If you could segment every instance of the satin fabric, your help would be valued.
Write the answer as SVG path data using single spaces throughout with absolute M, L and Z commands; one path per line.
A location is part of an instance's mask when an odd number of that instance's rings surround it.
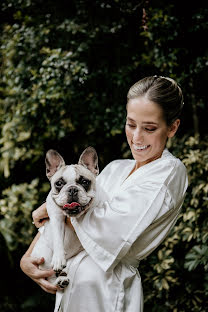
M 99 192 L 105 191 L 108 195 L 109 199 L 94 209 L 89 210 L 86 214 L 77 219 L 73 217 L 71 221 L 84 249 L 81 253 L 69 260 L 69 273 L 70 283 L 63 295 L 58 292 L 55 311 L 74 312 L 143 312 L 143 297 L 141 279 L 138 270 L 139 262 L 150 254 L 165 238 L 177 220 L 185 195 L 188 184 L 186 169 L 180 160 L 174 157 L 166 148 L 160 158 L 141 167 L 129 175 L 135 165 L 135 160 L 116 160 L 107 165 L 98 177 Z

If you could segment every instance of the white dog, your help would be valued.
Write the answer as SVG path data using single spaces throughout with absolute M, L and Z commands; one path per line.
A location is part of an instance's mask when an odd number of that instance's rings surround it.
M 61 288 L 65 288 L 69 283 L 68 274 L 66 266 L 66 260 L 80 252 L 83 249 L 74 231 L 70 227 L 65 224 L 66 217 L 78 217 L 86 212 L 90 208 L 95 206 L 100 201 L 96 196 L 96 177 L 99 173 L 98 164 L 98 159 L 97 154 L 94 148 L 89 147 L 81 154 L 78 165 L 65 165 L 64 159 L 62 157 L 59 153 L 53 150 L 49 150 L 46 155 L 46 174 L 50 181 L 51 185 L 51 189 L 47 197 L 46 204 L 47 210 L 49 217 L 49 221 L 45 224 L 44 229 L 32 252 L 31 256 L 41 258 L 39 257 L 44 257 L 45 261 L 43 265 L 39 268 L 46 269 L 53 268 L 56 274 L 48 280 L 57 285 Z

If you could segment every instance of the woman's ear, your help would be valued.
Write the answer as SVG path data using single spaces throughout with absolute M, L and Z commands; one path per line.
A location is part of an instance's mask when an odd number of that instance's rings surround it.
M 169 127 L 168 136 L 168 138 L 172 138 L 174 136 L 177 131 L 180 124 L 180 119 L 176 119 Z

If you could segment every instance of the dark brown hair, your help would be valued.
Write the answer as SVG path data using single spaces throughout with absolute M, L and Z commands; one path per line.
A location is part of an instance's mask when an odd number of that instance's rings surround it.
M 158 76 L 151 76 L 142 79 L 135 83 L 129 90 L 127 96 L 127 103 L 131 99 L 144 96 L 150 101 L 158 104 L 162 109 L 164 116 L 165 122 L 166 120 L 167 125 L 171 125 L 175 120 L 179 118 L 183 107 L 183 96 L 181 88 L 178 85 L 175 80 L 168 77 Z

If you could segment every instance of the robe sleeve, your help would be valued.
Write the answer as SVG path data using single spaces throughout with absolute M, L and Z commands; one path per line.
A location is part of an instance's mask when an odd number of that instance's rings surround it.
M 178 180 L 181 176 L 180 172 L 176 170 L 176 166 L 171 166 L 168 163 L 163 170 L 159 178 L 155 180 L 147 179 L 141 184 L 133 183 L 127 187 L 122 189 L 112 200 L 104 202 L 103 207 L 96 207 L 77 219 L 72 217 L 72 223 L 79 239 L 83 247 L 95 262 L 105 271 L 112 270 L 116 265 L 129 251 L 132 246 L 139 236 L 141 236 L 160 215 L 162 211 L 166 212 L 175 205 L 175 201 L 171 199 L 171 194 L 168 187 L 170 181 L 175 184 L 174 177 Z M 185 189 L 176 191 L 178 198 L 184 194 Z M 180 188 L 181 182 L 179 186 L 175 185 L 176 188 Z

